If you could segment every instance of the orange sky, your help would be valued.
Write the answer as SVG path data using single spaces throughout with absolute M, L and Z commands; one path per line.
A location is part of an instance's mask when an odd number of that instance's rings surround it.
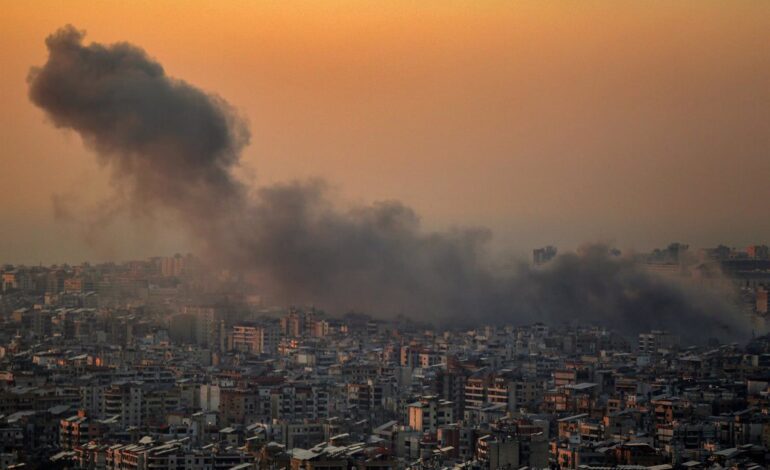
M 162 254 L 184 246 L 183 237 L 162 221 L 139 229 L 118 221 L 108 239 L 89 245 L 71 228 L 54 221 L 51 198 L 55 193 L 88 208 L 109 196 L 109 179 L 76 135 L 54 129 L 27 99 L 25 77 L 30 66 L 45 62 L 44 37 L 67 22 L 88 31 L 87 42 L 129 41 L 147 50 L 172 75 L 219 94 L 238 108 L 250 121 L 254 141 L 244 154 L 244 175 L 259 184 L 321 175 L 335 185 L 339 198 L 349 203 L 398 198 L 417 209 L 429 229 L 458 225 L 487 225 L 495 231 L 497 243 L 522 252 L 545 242 L 571 248 L 583 241 L 616 240 L 619 246 L 646 249 L 675 239 L 697 244 L 768 242 L 770 183 L 770 3 L 757 1 L 622 2 L 468 1 L 87 1 L 4 1 L 0 24 L 0 143 L 2 203 L 0 210 L 0 262 L 74 261 Z

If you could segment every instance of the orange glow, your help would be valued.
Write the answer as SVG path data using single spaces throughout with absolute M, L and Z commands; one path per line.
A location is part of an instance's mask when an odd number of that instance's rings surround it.
M 322 175 L 339 188 L 340 198 L 351 201 L 398 198 L 415 207 L 429 226 L 481 224 L 494 228 L 500 241 L 524 250 L 543 243 L 575 244 L 585 240 L 615 238 L 623 245 L 658 245 L 680 237 L 699 245 L 733 240 L 745 244 L 770 231 L 768 217 L 756 217 L 770 195 L 765 175 L 770 174 L 770 4 L 765 2 L 487 1 L 131 1 L 42 0 L 4 3 L 1 20 L 0 131 L 3 195 L 0 260 L 16 261 L 61 260 L 61 251 L 91 258 L 142 256 L 172 250 L 185 240 L 159 221 L 148 240 L 145 230 L 120 229 L 121 247 L 87 246 L 51 217 L 51 194 L 78 195 L 87 206 L 109 194 L 109 180 L 74 135 L 53 130 L 27 99 L 25 79 L 29 67 L 45 61 L 44 37 L 67 22 L 88 31 L 87 41 L 108 42 L 127 41 L 142 47 L 163 64 L 169 74 L 219 94 L 240 109 L 251 123 L 253 142 L 244 155 L 243 176 L 264 183 Z

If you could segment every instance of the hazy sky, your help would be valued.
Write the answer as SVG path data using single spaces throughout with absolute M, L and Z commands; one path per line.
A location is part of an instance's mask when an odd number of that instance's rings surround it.
M 75 228 L 54 220 L 53 195 L 87 213 L 111 196 L 109 177 L 75 134 L 54 129 L 28 100 L 25 80 L 29 67 L 46 61 L 45 36 L 68 22 L 87 31 L 86 41 L 135 43 L 164 65 L 167 73 L 225 97 L 249 120 L 253 138 L 245 152 L 243 174 L 258 184 L 319 176 L 329 180 L 346 203 L 396 198 L 416 208 L 428 228 L 481 225 L 494 229 L 497 243 L 523 252 L 546 242 L 568 248 L 585 241 L 614 240 L 620 247 L 651 248 L 677 239 L 701 246 L 722 242 L 738 246 L 770 240 L 770 3 L 757 1 L 564 2 L 526 1 L 173 1 L 91 2 L 71 1 L 2 1 L 0 45 L 0 262 L 77 261 L 164 254 L 186 245 L 171 219 L 139 224 L 117 221 L 106 236 L 88 244 Z

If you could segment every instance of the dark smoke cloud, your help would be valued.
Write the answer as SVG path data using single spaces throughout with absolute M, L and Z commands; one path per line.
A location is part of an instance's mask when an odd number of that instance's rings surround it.
M 703 282 L 665 277 L 649 272 L 632 258 L 613 256 L 607 246 L 598 244 L 584 247 L 577 252 L 562 255 L 541 269 L 520 266 L 510 283 L 511 304 L 518 311 L 552 324 L 574 320 L 605 326 L 623 332 L 632 334 L 653 329 L 667 329 L 678 333 L 689 342 L 701 342 L 711 337 L 721 339 L 742 339 L 748 336 L 746 321 L 733 302 L 731 286 L 723 279 L 711 279 Z
M 98 44 L 82 45 L 84 33 L 68 25 L 46 39 L 50 57 L 44 67 L 32 69 L 28 77 L 30 100 L 46 111 L 54 126 L 76 130 L 114 172 L 115 178 L 140 206 L 159 203 L 204 217 L 222 207 L 237 203 L 243 198 L 243 189 L 231 174 L 232 166 L 237 165 L 241 149 L 248 143 L 249 135 L 246 125 L 224 100 L 166 75 L 162 66 L 148 57 L 144 51 L 127 43 L 105 46 Z
M 671 329 L 690 341 L 742 338 L 746 333 L 741 316 L 730 302 L 728 288 L 717 283 L 699 284 L 661 277 L 639 266 L 633 258 L 614 256 L 606 245 L 589 245 L 574 253 L 563 254 L 543 267 L 534 268 L 523 262 L 494 263 L 486 249 L 490 234 L 485 230 L 458 230 L 446 233 L 432 233 L 421 230 L 418 215 L 399 202 L 386 202 L 342 212 L 327 200 L 322 183 L 296 183 L 262 189 L 253 207 L 250 235 L 239 247 L 245 268 L 257 266 L 268 273 L 275 292 L 288 302 L 300 299 L 339 309 L 356 308 L 367 311 L 404 315 L 422 320 L 466 326 L 501 322 L 526 323 L 540 321 L 550 324 L 594 324 L 630 334 L 657 329 Z
M 297 182 L 261 188 L 253 195 L 232 175 L 249 135 L 245 123 L 223 99 L 166 76 L 162 67 L 139 48 L 123 43 L 107 46 L 97 44 L 83 45 L 83 33 L 68 25 L 46 39 L 50 57 L 44 67 L 33 69 L 29 75 L 30 99 L 45 111 L 56 126 L 76 130 L 112 171 L 115 184 L 137 208 L 174 210 L 187 228 L 221 263 L 260 275 L 274 300 L 289 303 L 311 303 L 334 310 L 356 309 L 379 315 L 402 314 L 416 319 L 467 326 L 485 322 L 585 322 L 601 324 L 630 334 L 654 328 L 670 328 L 695 341 L 712 335 L 724 339 L 743 334 L 735 309 L 722 296 L 657 277 L 639 268 L 632 260 L 610 256 L 605 246 L 593 246 L 573 254 L 562 255 L 544 268 L 533 269 L 524 264 L 494 262 L 487 252 L 488 231 L 483 229 L 430 232 L 421 229 L 418 215 L 397 200 L 343 210 L 331 203 L 323 181 Z

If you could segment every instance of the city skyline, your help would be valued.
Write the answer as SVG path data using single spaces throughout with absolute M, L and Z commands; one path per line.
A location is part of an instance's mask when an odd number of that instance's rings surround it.
M 766 216 L 770 184 L 770 2 L 723 0 L 513 0 L 29 0 L 3 3 L 0 25 L 0 470 L 755 470 L 770 468 L 770 219 Z

